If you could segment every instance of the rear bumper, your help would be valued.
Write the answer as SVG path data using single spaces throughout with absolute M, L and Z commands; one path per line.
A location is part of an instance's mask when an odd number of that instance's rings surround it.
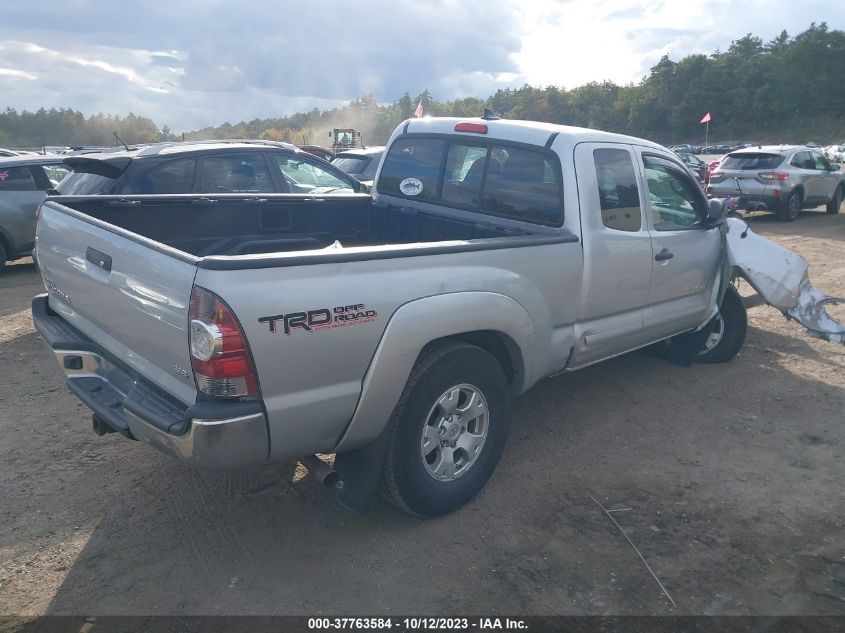
M 781 190 L 770 187 L 762 190 L 746 189 L 745 188 L 741 191 L 731 183 L 727 182 L 720 183 L 712 183 L 706 187 L 707 194 L 713 197 L 722 198 L 727 197 L 738 198 L 742 200 L 743 206 L 752 210 L 763 209 L 774 211 L 778 210 L 786 196 Z
M 260 401 L 240 402 L 198 402 L 188 407 L 128 368 L 60 316 L 49 311 L 47 294 L 35 296 L 32 303 L 32 313 L 35 326 L 53 352 L 59 365 L 66 374 L 68 387 L 105 424 L 128 438 L 146 441 L 165 453 L 203 469 L 232 470 L 262 463 L 267 460 L 269 452 L 268 424 Z

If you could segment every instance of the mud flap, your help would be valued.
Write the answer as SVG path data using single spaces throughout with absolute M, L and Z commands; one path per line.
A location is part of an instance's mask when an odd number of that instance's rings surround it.
M 728 218 L 726 222 L 727 228 L 727 253 L 728 261 L 735 274 L 745 279 L 767 303 L 781 311 L 786 317 L 803 325 L 810 336 L 833 342 L 845 344 L 845 326 L 827 313 L 826 306 L 832 304 L 845 303 L 845 299 L 828 297 L 813 286 L 808 277 L 808 263 L 803 257 L 752 232 L 746 223 L 735 218 Z
M 358 514 L 367 514 L 372 508 L 377 496 L 379 482 L 388 444 L 387 439 L 388 435 L 387 428 L 370 444 L 357 449 L 337 454 L 335 459 L 334 468 L 343 483 L 342 488 L 335 490 L 335 497 L 338 503 L 348 509 Z

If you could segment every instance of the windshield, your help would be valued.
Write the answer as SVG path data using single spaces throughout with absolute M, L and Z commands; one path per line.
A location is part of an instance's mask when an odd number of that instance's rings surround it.
M 344 156 L 335 158 L 332 162 L 332 164 L 344 171 L 352 175 L 359 175 L 363 174 L 367 166 L 373 160 L 368 156 Z
M 727 155 L 719 167 L 724 170 L 759 170 L 772 169 L 776 167 L 783 161 L 784 157 L 780 154 L 762 153 L 739 153 Z

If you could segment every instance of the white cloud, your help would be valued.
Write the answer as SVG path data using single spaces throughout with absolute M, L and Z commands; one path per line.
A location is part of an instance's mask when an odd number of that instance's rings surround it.
M 484 97 L 505 86 L 554 84 L 572 88 L 590 81 L 637 82 L 664 53 L 676 59 L 695 52 L 710 53 L 751 31 L 767 40 L 786 28 L 794 35 L 814 21 L 827 21 L 831 28 L 845 28 L 845 6 L 825 0 L 771 0 L 762 11 L 758 5 L 737 0 L 532 0 L 488 0 L 484 2 L 461 0 L 370 0 L 351 5 L 345 0 L 293 3 L 253 0 L 248 9 L 219 0 L 180 4 L 164 0 L 146 0 L 144 6 L 95 0 L 72 3 L 73 10 L 46 13 L 37 5 L 14 3 L 5 8 L 0 29 L 0 107 L 35 110 L 41 107 L 70 107 L 89 113 L 140 114 L 179 130 L 332 107 L 372 91 L 380 101 L 393 101 L 407 91 L 414 95 L 428 87 L 438 100 L 464 96 Z
M 4 75 L 9 77 L 20 78 L 32 81 L 38 79 L 38 76 L 32 73 L 17 69 L 11 68 L 6 68 L 0 67 L 0 75 Z

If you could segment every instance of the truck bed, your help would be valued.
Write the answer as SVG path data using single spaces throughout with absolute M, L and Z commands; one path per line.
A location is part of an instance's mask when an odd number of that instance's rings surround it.
M 54 197 L 50 200 L 104 222 L 127 230 L 197 257 L 242 255 L 322 249 L 338 243 L 345 247 L 418 243 L 530 235 L 527 230 L 468 220 L 389 205 L 375 203 L 369 195 L 357 194 L 319 198 L 281 194 L 248 197 L 228 194 L 211 197 L 183 196 L 142 196 Z

